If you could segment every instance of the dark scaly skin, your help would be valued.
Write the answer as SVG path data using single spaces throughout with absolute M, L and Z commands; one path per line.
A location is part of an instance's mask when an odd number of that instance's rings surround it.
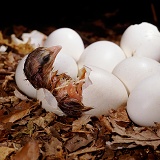
M 91 109 L 91 107 L 85 107 L 81 102 L 81 93 L 78 91 L 76 89 L 79 84 L 80 88 L 82 84 L 75 83 L 77 84 L 75 86 L 75 84 L 71 77 L 65 74 L 57 75 L 56 73 L 58 72 L 55 72 L 51 74 L 52 67 L 54 62 L 57 55 L 61 49 L 61 47 L 59 46 L 54 46 L 49 48 L 41 47 L 37 48 L 29 54 L 25 62 L 24 67 L 24 72 L 27 78 L 33 86 L 37 89 L 41 88 L 45 88 L 49 90 L 56 98 L 57 99 L 59 108 L 63 111 L 66 115 L 74 117 L 80 117 L 82 114 L 84 112 Z M 70 95 L 70 89 L 72 92 L 73 88 L 76 96 L 77 94 L 80 98 L 73 97 L 71 93 Z M 69 81 L 71 85 L 66 85 L 65 87 L 61 87 L 64 83 Z M 68 87 L 71 86 L 71 89 Z

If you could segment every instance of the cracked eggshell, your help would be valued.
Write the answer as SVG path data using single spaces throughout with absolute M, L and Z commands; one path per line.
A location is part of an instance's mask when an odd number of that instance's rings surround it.
M 70 76 L 74 79 L 78 78 L 77 77 L 78 71 L 78 67 L 76 61 L 69 55 L 65 54 L 61 52 L 60 51 L 56 57 L 55 61 L 53 65 L 53 73 L 54 71 L 58 71 L 57 74 L 60 74 L 65 73 Z
M 132 56 L 134 57 L 129 57 L 124 60 L 117 65 L 114 69 L 112 73 L 122 81 L 126 87 L 126 88 L 129 94 L 132 90 L 133 90 L 138 83 L 145 78 L 153 74 L 159 72 L 160 74 L 160 65 L 157 61 L 146 57 L 138 56 Z
M 78 33 L 74 30 L 70 28 L 59 28 L 50 33 L 44 43 L 44 47 L 50 47 L 54 45 L 61 45 L 62 47 L 62 48 L 60 52 L 62 52 L 71 56 L 75 59 L 76 63 L 82 53 L 84 49 L 84 44 L 82 39 Z
M 53 72 L 57 70 L 58 70 L 57 74 L 65 73 L 70 76 L 74 79 L 76 79 L 77 78 L 78 70 L 77 64 L 74 59 L 70 56 L 62 53 L 58 53 L 57 57 L 56 58 L 54 63 L 53 64 Z M 32 85 L 27 79 L 25 75 L 23 70 L 25 61 L 28 55 L 27 55 L 21 59 L 18 64 L 15 73 L 15 80 L 17 85 L 19 89 L 29 97 L 32 98 L 36 98 L 36 90 Z
M 85 48 L 79 59 L 77 63 L 78 65 L 79 70 L 85 65 L 90 65 L 95 66 L 101 68 L 110 72 L 112 72 L 113 68 L 120 62 L 124 59 L 126 58 L 126 57 L 122 49 L 115 43 L 109 41 L 103 40 L 102 41 L 98 41 L 91 44 Z
M 37 100 L 39 100 L 42 104 L 42 109 L 43 107 L 46 111 L 55 113 L 56 114 L 60 116 L 61 116 L 65 115 L 63 111 L 58 107 L 58 103 L 56 99 L 51 93 L 51 92 L 44 88 L 41 88 L 37 90 Z
M 15 81 L 19 89 L 25 94 L 29 97 L 32 98 L 36 98 L 36 90 L 32 85 L 27 79 L 25 75 L 23 70 L 25 61 L 28 55 L 27 55 L 23 57 L 19 62 L 16 69 L 15 74 Z
M 127 101 L 128 97 L 127 91 L 125 87 L 121 81 L 115 76 L 109 72 L 103 69 L 93 66 L 88 66 L 84 68 L 88 71 L 85 73 L 85 82 L 83 86 L 82 87 L 82 103 L 86 106 L 92 107 L 94 108 L 89 111 L 85 112 L 85 114 L 89 114 L 93 116 L 95 116 L 108 115 L 108 111 L 111 109 L 115 109 L 122 105 L 125 105 Z
M 148 57 L 150 57 L 156 60 L 160 60 L 160 48 L 158 44 L 160 43 L 160 33 L 158 29 L 155 25 L 145 22 L 141 22 L 143 23 L 131 25 L 126 29 L 122 35 L 120 42 L 120 46 L 123 50 L 127 57 L 133 56 L 134 54 L 138 55 L 142 55 Z
M 38 47 L 42 47 L 43 46 L 46 39 L 47 39 L 47 35 L 46 35 L 39 31 L 35 30 L 31 31 L 33 32 L 27 33 L 23 33 L 22 35 L 22 39 L 25 43 L 26 42 L 30 39 L 30 43 L 36 48 Z
M 18 45 L 19 44 L 24 44 L 28 42 L 29 41 L 30 43 L 34 48 L 41 47 L 43 46 L 44 42 L 47 38 L 47 36 L 39 31 L 35 30 L 31 31 L 33 32 L 27 33 L 23 33 L 21 37 L 22 39 L 22 40 L 17 38 L 14 33 L 13 35 L 12 33 L 11 37 L 12 41 L 16 44 Z
M 0 48 L 0 52 L 6 52 L 6 51 L 8 47 L 4 45 L 1 45 Z
M 128 99 L 126 108 L 129 116 L 132 121 L 138 125 L 143 126 L 154 126 L 156 121 L 157 122 L 160 123 L 160 73 L 157 73 L 146 78 L 139 83 L 138 84 L 131 92 Z

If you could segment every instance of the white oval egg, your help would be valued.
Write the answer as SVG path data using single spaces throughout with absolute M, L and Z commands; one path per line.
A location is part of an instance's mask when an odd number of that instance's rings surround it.
M 122 61 L 114 68 L 112 73 L 122 81 L 126 87 L 126 88 L 129 94 L 132 90 L 133 90 L 138 83 L 145 78 L 153 74 L 159 72 L 160 74 L 160 65 L 157 61 L 146 57 L 138 56 L 132 56 L 134 57 L 129 57 Z
M 129 116 L 132 121 L 138 125 L 143 126 L 153 126 L 155 122 L 156 122 L 160 123 L 160 75 L 159 73 L 150 76 L 141 81 L 132 91 L 129 96 L 127 103 L 127 109 L 126 107 Z
M 25 75 L 23 70 L 25 61 L 28 55 L 27 55 L 23 57 L 19 62 L 16 69 L 15 74 L 15 81 L 19 89 L 25 94 L 29 97 L 32 98 L 36 98 L 36 90 L 32 85 L 27 79 Z
M 44 43 L 44 47 L 50 47 L 54 45 L 61 45 L 62 47 L 61 51 L 59 52 L 62 52 L 71 56 L 77 61 L 82 53 L 84 49 L 84 44 L 82 39 L 78 33 L 74 30 L 70 28 L 60 28 L 53 31 L 53 32 L 49 34 L 45 42 Z
M 93 66 L 84 67 L 86 68 L 85 82 L 82 87 L 82 103 L 86 106 L 92 107 L 94 108 L 89 111 L 85 112 L 85 114 L 89 114 L 93 116 L 95 116 L 108 115 L 108 111 L 111 109 L 115 109 L 120 106 L 126 104 L 128 97 L 128 95 L 125 87 L 121 81 L 115 76 L 109 72 L 103 69 Z
M 57 71 L 57 73 L 58 75 L 64 73 L 65 73 L 71 77 L 71 78 L 76 79 L 77 77 L 78 71 L 78 67 L 76 61 L 69 55 L 65 54 L 61 52 L 60 51 L 56 57 L 55 62 L 53 64 L 53 71 Z
M 85 65 L 90 65 L 98 67 L 106 70 L 110 72 L 112 72 L 113 68 L 121 61 L 126 58 L 126 57 L 122 49 L 116 44 L 112 42 L 104 40 L 100 41 L 98 41 L 91 44 L 85 48 L 79 59 L 77 63 L 78 64 L 78 68 L 80 69 Z
M 151 54 L 154 54 L 154 50 L 155 51 L 158 49 L 154 48 L 155 46 L 152 46 L 152 41 L 154 41 L 154 39 L 157 39 L 157 36 L 160 37 L 160 34 L 158 29 L 155 25 L 145 22 L 141 22 L 143 23 L 131 25 L 126 29 L 122 35 L 120 42 L 120 46 L 123 50 L 127 57 L 133 56 L 138 48 L 141 48 L 141 51 L 145 52 L 140 54 L 142 54 L 145 55 L 148 49 L 153 52 L 149 53 Z M 156 45 L 156 48 L 157 47 L 159 48 L 160 47 Z M 143 49 L 143 51 L 141 47 L 145 48 Z M 150 45 L 147 44 L 149 43 Z

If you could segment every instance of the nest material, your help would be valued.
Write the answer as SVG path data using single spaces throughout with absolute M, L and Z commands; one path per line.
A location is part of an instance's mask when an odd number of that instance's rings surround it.
M 4 45 L 8 47 L 7 51 L 0 54 L 0 91 L 1 89 L 0 98 L 0 160 L 18 160 L 24 158 L 24 157 L 29 160 L 65 160 L 78 159 L 82 160 L 85 159 L 89 160 L 98 159 L 129 159 L 142 160 L 160 159 L 160 127 L 158 123 L 155 127 L 141 127 L 134 124 L 128 117 L 125 106 L 122 106 L 116 110 L 110 110 L 110 115 L 98 117 L 83 116 L 79 118 L 74 118 L 63 116 L 57 116 L 56 114 L 47 112 L 42 108 L 40 103 L 37 100 L 29 98 L 18 90 L 14 77 L 15 71 L 19 60 L 28 53 L 33 50 L 32 46 L 28 43 L 21 45 L 16 45 L 11 42 L 9 38 L 4 38 L 2 33 L 0 35 L 0 45 Z M 85 43 L 86 46 L 98 40 L 106 39 L 114 42 L 118 44 L 121 36 L 121 32 L 118 34 L 112 30 L 108 29 L 102 27 L 101 32 L 105 33 L 100 35 L 90 32 L 77 30 L 80 34 Z M 97 21 L 95 27 L 102 26 L 100 21 Z M 15 27 L 13 31 L 18 34 L 16 26 Z M 121 26 L 115 26 L 117 27 L 122 29 Z M 47 34 L 54 28 L 50 29 Z

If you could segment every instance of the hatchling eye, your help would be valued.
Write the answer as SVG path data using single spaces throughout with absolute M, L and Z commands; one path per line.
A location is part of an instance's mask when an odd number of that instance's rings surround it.
M 46 54 L 43 58 L 43 63 L 47 63 L 49 61 L 50 57 L 49 53 L 47 56 Z

